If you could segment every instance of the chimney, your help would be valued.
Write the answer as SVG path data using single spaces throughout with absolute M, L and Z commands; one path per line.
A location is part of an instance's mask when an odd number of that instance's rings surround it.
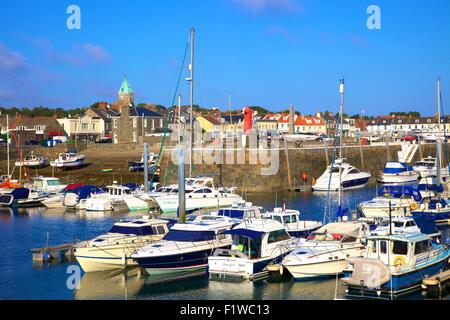
M 292 104 L 290 107 L 289 128 L 289 134 L 294 134 L 295 132 L 295 112 L 294 107 Z

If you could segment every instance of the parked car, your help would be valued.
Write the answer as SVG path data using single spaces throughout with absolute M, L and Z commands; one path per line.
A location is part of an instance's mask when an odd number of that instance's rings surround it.
M 325 142 L 334 142 L 334 137 L 329 136 L 324 134 L 320 135 L 320 141 Z
M 112 139 L 113 138 L 103 138 L 101 139 L 95 143 L 99 144 L 109 144 L 113 142 Z
M 36 145 L 40 145 L 40 142 L 36 140 L 30 140 L 32 139 L 28 140 L 25 142 L 25 145 L 34 145 L 32 146 Z
M 411 142 L 412 141 L 416 141 L 418 140 L 417 136 L 410 134 L 406 134 L 401 137 L 401 141 L 407 141 Z

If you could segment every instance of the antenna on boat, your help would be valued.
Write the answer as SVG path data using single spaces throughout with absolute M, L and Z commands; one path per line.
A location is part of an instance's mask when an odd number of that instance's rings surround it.
M 342 140 L 343 136 L 343 117 L 344 103 L 345 83 L 344 78 L 340 79 L 340 92 L 341 98 L 340 115 L 339 124 L 340 122 L 339 137 L 339 155 L 341 160 L 341 162 L 343 158 L 342 149 L 343 144 Z M 342 205 L 342 162 L 339 165 L 339 183 L 338 206 L 338 221 L 341 222 L 343 217 L 342 216 L 343 212 Z
M 192 173 L 193 151 L 193 136 L 194 138 L 193 129 L 193 116 L 194 94 L 194 56 L 195 34 L 195 28 L 193 27 L 192 26 L 190 39 L 191 45 L 191 59 L 189 67 L 190 74 L 190 78 L 188 80 L 190 83 L 190 142 L 190 146 L 189 169 L 189 177 L 192 177 Z
M 389 235 L 392 235 L 392 203 L 390 198 L 389 203 Z

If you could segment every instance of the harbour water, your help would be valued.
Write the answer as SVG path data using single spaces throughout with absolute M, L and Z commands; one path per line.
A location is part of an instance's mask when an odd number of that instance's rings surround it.
M 166 283 L 155 283 L 157 279 L 152 279 L 142 274 L 139 269 L 117 272 L 82 274 L 79 289 L 72 289 L 67 286 L 69 275 L 67 271 L 69 266 L 77 265 L 76 261 L 48 264 L 33 264 L 30 249 L 47 246 L 47 232 L 49 245 L 53 245 L 89 239 L 108 231 L 114 222 L 126 218 L 136 217 L 136 213 L 123 215 L 75 213 L 56 211 L 47 211 L 43 208 L 16 210 L 0 209 L 0 231 L 2 242 L 0 249 L 0 299 L 8 299 L 30 300 L 34 299 L 57 300 L 88 299 L 146 299 L 157 300 L 190 299 L 198 300 L 211 299 L 241 300 L 248 299 L 314 300 L 343 298 L 344 289 L 336 279 L 297 283 L 291 280 L 232 283 L 210 281 L 205 277 L 199 277 L 186 280 Z M 271 194 L 250 194 L 244 197 L 248 200 L 269 210 L 285 202 L 287 207 L 300 210 L 304 219 L 322 220 L 326 206 L 327 194 L 295 193 Z M 373 197 L 376 192 L 374 188 L 345 193 L 345 205 L 351 209 L 356 209 L 357 204 Z M 332 195 L 328 210 L 335 212 L 337 202 Z M 419 292 L 405 298 L 408 299 L 425 299 Z

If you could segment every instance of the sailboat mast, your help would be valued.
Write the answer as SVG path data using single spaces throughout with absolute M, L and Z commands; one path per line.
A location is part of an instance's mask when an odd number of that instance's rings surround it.
M 442 79 L 438 78 L 438 111 L 437 115 L 438 119 L 438 127 L 437 144 L 436 149 L 437 147 L 437 175 L 438 183 L 441 184 L 442 182 L 442 176 L 441 169 L 443 164 L 442 161 L 442 153 L 441 132 L 441 80 Z
M 189 176 L 192 177 L 192 172 L 193 152 L 193 140 L 194 136 L 193 129 L 193 116 L 194 94 L 194 56 L 195 34 L 195 29 L 194 26 L 191 30 L 191 59 L 189 68 L 190 70 L 190 146 L 189 169 Z
M 343 120 L 344 102 L 345 84 L 344 79 L 340 79 L 340 93 L 341 97 L 340 116 L 340 126 L 339 139 L 339 151 L 341 162 L 339 165 L 339 200 L 338 198 L 339 214 L 341 215 L 342 213 L 342 164 L 343 154 L 342 150 L 343 146 Z M 340 216 L 339 219 L 343 218 Z
M 181 94 L 179 94 L 178 97 L 178 143 L 181 143 Z
M 10 140 L 9 123 L 9 116 L 7 113 L 6 117 L 7 131 L 6 135 L 7 139 L 7 171 L 8 179 L 10 176 Z

